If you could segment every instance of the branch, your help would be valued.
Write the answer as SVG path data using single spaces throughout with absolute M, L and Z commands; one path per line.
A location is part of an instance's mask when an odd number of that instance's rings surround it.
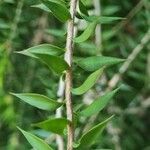
M 67 35 L 66 48 L 65 59 L 68 64 L 69 64 L 70 68 L 66 73 L 65 86 L 65 91 L 66 107 L 67 119 L 73 122 L 73 116 L 72 99 L 71 95 L 72 81 L 72 67 L 71 69 L 72 63 L 73 46 L 74 29 L 74 21 L 76 8 L 77 0 L 71 0 L 70 3 L 70 10 L 71 18 L 72 19 L 68 20 L 67 31 Z M 67 150 L 73 150 L 73 146 L 74 130 L 73 125 L 71 122 L 67 127 L 68 134 L 67 145 Z
M 18 24 L 20 20 L 21 12 L 22 14 L 22 9 L 24 2 L 24 0 L 20 0 L 18 3 L 16 10 L 14 19 L 13 24 L 12 24 L 10 33 L 7 42 L 6 40 L 6 45 L 8 48 L 8 52 L 7 50 L 8 54 L 8 56 L 11 52 L 11 47 L 13 40 L 15 37 L 17 29 Z
M 141 44 L 139 44 L 134 48 L 132 52 L 128 57 L 127 59 L 123 64 L 119 70 L 119 73 L 115 74 L 112 78 L 108 83 L 108 89 L 110 90 L 114 88 L 116 86 L 120 79 L 122 75 L 123 74 L 125 73 L 131 64 L 140 52 L 148 42 L 150 39 L 150 30 L 148 30 L 148 31 L 142 39 L 140 43 Z
M 58 87 L 57 95 L 59 99 L 57 100 L 60 102 L 62 102 L 64 97 L 65 84 L 61 76 Z M 56 141 L 58 148 L 58 150 L 64 150 L 64 144 L 63 137 L 59 135 L 56 135 Z M 58 118 L 62 117 L 62 107 L 61 107 L 57 109 L 56 112 L 56 118 Z
M 118 24 L 114 27 L 113 28 L 112 30 L 117 30 L 117 31 L 127 24 L 128 24 L 129 21 L 140 11 L 144 4 L 144 1 L 146 0 L 140 0 L 138 4 L 137 2 L 137 5 L 129 12 L 125 18 L 127 19 L 123 20 Z
M 97 47 L 98 48 L 103 46 L 101 46 L 102 42 L 102 37 L 101 24 L 98 24 L 95 31 L 95 43 Z M 99 0 L 94 0 L 95 14 L 95 15 L 100 16 L 101 14 L 101 4 Z

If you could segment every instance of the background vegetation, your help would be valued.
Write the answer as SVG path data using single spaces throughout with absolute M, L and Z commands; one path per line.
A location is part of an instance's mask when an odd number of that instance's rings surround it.
M 122 1 L 106 0 L 101 0 L 100 5 L 101 15 L 106 16 L 112 16 L 125 17 L 126 19 L 107 25 L 101 25 L 102 33 L 100 34 L 101 38 L 101 42 L 99 50 L 95 46 L 95 36 L 91 37 L 88 42 L 75 46 L 75 53 L 79 56 L 90 56 L 101 53 L 107 56 L 113 56 L 126 59 L 130 56 L 129 60 L 133 60 L 122 67 L 122 64 L 109 68 L 105 73 L 93 90 L 91 90 L 83 96 L 83 102 L 88 104 L 92 98 L 103 93 L 103 92 L 108 85 L 111 89 L 112 83 L 116 85 L 122 85 L 118 93 L 111 102 L 107 108 L 103 110 L 100 114 L 86 120 L 84 119 L 80 121 L 80 127 L 78 131 L 85 128 L 82 123 L 88 121 L 90 127 L 94 122 L 98 122 L 102 120 L 109 114 L 116 114 L 115 119 L 109 124 L 103 135 L 105 135 L 97 141 L 93 148 L 111 148 L 115 150 L 150 150 L 150 117 L 150 48 L 149 41 L 150 33 L 149 28 L 150 22 L 149 18 L 150 14 L 150 5 L 149 0 L 126 0 Z M 1 0 L 0 3 L 0 150 L 15 150 L 19 149 L 24 150 L 31 148 L 15 127 L 19 126 L 26 130 L 32 130 L 32 132 L 43 137 L 50 135 L 49 142 L 53 142 L 56 138 L 49 133 L 38 130 L 33 130 L 30 125 L 33 122 L 37 122 L 50 115 L 49 113 L 39 110 L 20 102 L 10 95 L 9 92 L 34 92 L 44 94 L 53 98 L 57 97 L 56 92 L 58 88 L 58 84 L 59 79 L 55 75 L 44 68 L 42 64 L 24 56 L 13 53 L 41 43 L 51 43 L 65 48 L 65 42 L 64 38 L 65 34 L 65 25 L 62 24 L 51 15 L 36 8 L 30 6 L 38 4 L 38 1 L 32 0 L 28 1 L 22 0 Z M 80 70 L 80 69 L 74 73 L 74 82 L 75 86 L 80 85 L 87 75 Z M 91 9 L 91 13 L 96 13 L 97 8 L 93 5 L 93 1 L 87 0 L 87 6 Z M 79 32 L 86 27 L 84 22 L 77 22 L 78 33 Z M 80 98 L 75 96 L 75 105 L 80 103 Z M 112 77 L 114 77 L 112 82 Z

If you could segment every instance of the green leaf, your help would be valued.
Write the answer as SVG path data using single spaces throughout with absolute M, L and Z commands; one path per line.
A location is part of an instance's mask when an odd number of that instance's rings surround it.
M 100 77 L 102 74 L 104 69 L 102 68 L 98 70 L 91 74 L 84 82 L 80 87 L 72 89 L 72 93 L 76 95 L 81 95 L 88 91 L 91 87 L 92 88 L 97 81 Z
M 59 0 L 41 0 L 44 5 L 49 8 L 55 17 L 62 22 L 63 22 L 67 21 L 70 17 L 70 14 L 64 2 Z
M 33 124 L 33 126 L 35 126 L 51 132 L 62 135 L 64 132 L 65 127 L 66 129 L 68 122 L 69 124 L 69 120 L 68 120 L 64 118 L 54 118 L 56 119 L 51 119 L 41 122 Z
M 123 59 L 115 58 L 115 57 L 99 56 L 91 56 L 93 57 L 82 58 L 84 59 L 79 59 L 76 61 L 77 65 L 84 69 L 84 70 L 89 71 L 94 71 L 104 66 L 108 66 L 120 63 L 124 61 Z
M 80 13 L 85 14 L 83 15 L 89 16 L 88 12 L 85 6 L 82 1 L 83 0 L 79 0 L 79 7 Z
M 108 24 L 112 23 L 116 21 L 125 19 L 126 18 L 118 17 L 110 17 L 100 16 L 99 18 L 98 16 L 97 22 L 101 24 Z
M 46 64 L 49 68 L 50 69 L 51 69 L 56 73 L 59 75 L 60 75 L 65 71 L 69 69 L 69 66 L 65 60 L 57 56 L 53 56 L 45 54 L 35 54 L 36 57 Z
M 58 109 L 56 108 L 60 107 L 63 103 L 58 102 L 47 97 L 43 95 L 32 93 L 20 93 L 18 94 L 14 93 L 10 93 L 13 95 L 17 97 L 23 101 L 33 106 L 43 110 L 49 110 L 47 111 Z
M 45 30 L 45 32 L 53 36 L 60 38 L 64 40 L 64 37 L 66 33 L 67 32 L 61 29 L 51 29 L 53 28 Z
M 93 23 L 89 23 L 87 27 L 81 35 L 75 38 L 74 37 L 74 42 L 79 43 L 86 41 L 93 33 L 95 30 L 97 23 L 98 22 L 91 22 Z
M 115 94 L 118 90 L 117 88 L 116 90 L 109 92 L 102 96 L 101 96 L 92 102 L 90 105 L 80 112 L 79 111 L 79 115 L 82 115 L 88 117 L 95 114 L 99 112 L 105 107 Z
M 74 146 L 75 148 L 79 150 L 86 149 L 91 146 L 92 146 L 96 139 L 97 139 L 104 129 L 108 121 L 109 121 L 115 116 L 112 116 L 110 117 L 104 121 L 98 124 L 84 134 Z
M 35 54 L 44 54 L 58 56 L 62 54 L 64 54 L 65 51 L 66 50 L 59 47 L 49 44 L 42 44 L 35 46 L 24 50 L 22 51 L 16 52 L 18 53 L 33 57 L 36 57 Z
M 47 6 L 46 6 L 42 3 L 40 4 L 33 5 L 30 7 L 38 8 L 47 12 L 51 12 Z
M 98 24 L 109 24 L 119 20 L 125 19 L 126 18 L 118 17 L 114 17 L 100 16 L 88 16 L 81 14 L 82 18 L 89 22 L 96 22 Z
M 16 52 L 22 54 L 32 57 L 37 58 L 43 62 L 51 69 L 56 73 L 58 74 L 62 74 L 65 70 L 69 69 L 69 66 L 65 60 L 57 56 L 62 54 L 66 51 L 65 50 L 53 45 L 49 44 L 40 44 L 42 45 L 35 46 L 25 50 L 18 52 Z
M 21 129 L 18 127 L 18 128 L 22 133 L 30 144 L 31 144 L 34 149 L 39 150 L 53 150 L 45 141 L 34 135 Z

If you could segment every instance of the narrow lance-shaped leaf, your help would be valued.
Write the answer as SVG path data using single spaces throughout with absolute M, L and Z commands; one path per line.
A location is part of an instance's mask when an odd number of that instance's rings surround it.
M 92 88 L 97 81 L 100 77 L 102 74 L 104 69 L 102 68 L 98 70 L 91 74 L 84 82 L 81 86 L 77 88 L 73 88 L 72 91 L 73 94 L 77 95 L 81 95 L 88 91 L 91 87 Z
M 51 13 L 50 9 L 42 3 L 40 4 L 33 5 L 30 7 L 38 8 L 47 12 L 50 12 Z
M 67 8 L 68 7 L 66 7 L 64 2 L 59 0 L 41 0 L 44 5 L 50 9 L 54 16 L 62 22 L 63 22 L 67 21 L 70 17 L 70 14 Z
M 39 150 L 53 150 L 45 141 L 34 135 L 21 129 L 18 127 L 19 131 L 20 130 L 27 140 L 31 145 L 34 149 Z
M 65 71 L 69 69 L 69 66 L 65 60 L 57 56 L 53 56 L 45 54 L 35 54 L 36 57 L 43 62 L 50 68 L 48 69 L 51 69 L 56 73 L 59 75 L 60 75 Z
M 68 122 L 69 124 L 69 120 L 68 120 L 64 118 L 57 118 L 53 119 L 48 119 L 48 120 L 33 124 L 33 126 L 35 126 L 51 132 L 62 135 L 64 132 L 65 127 L 66 129 Z
M 89 16 L 88 12 L 85 6 L 82 1 L 83 0 L 79 0 L 79 7 L 80 13 L 85 14 L 83 15 Z
M 110 24 L 118 20 L 121 20 L 126 18 L 119 17 L 115 17 L 101 16 L 88 16 L 81 14 L 82 18 L 89 22 L 91 22 L 96 21 L 98 25 L 99 23 L 102 24 Z
M 47 97 L 43 95 L 32 93 L 22 93 L 18 94 L 14 93 L 10 93 L 13 95 L 17 97 L 23 101 L 35 107 L 43 110 L 47 110 L 49 111 L 54 110 L 60 107 L 63 103 L 58 102 Z
M 98 16 L 97 22 L 101 24 L 108 24 L 112 23 L 116 21 L 125 19 L 126 18 L 118 17 L 110 17 L 100 16 L 99 18 Z
M 104 121 L 98 124 L 84 134 L 78 141 L 75 145 L 74 144 L 75 149 L 80 150 L 86 149 L 92 146 L 97 138 L 98 138 L 104 129 L 108 121 L 109 121 L 114 117 L 112 116 L 110 117 Z
M 124 59 L 121 59 L 113 57 L 99 56 L 91 56 L 93 57 L 82 58 L 84 59 L 79 59 L 76 61 L 77 65 L 84 69 L 84 70 L 89 71 L 94 71 L 104 66 L 108 66 L 120 63 L 124 61 Z
M 99 112 L 105 107 L 115 94 L 118 90 L 117 88 L 116 90 L 109 92 L 102 96 L 101 96 L 95 100 L 88 106 L 83 110 L 80 112 L 79 111 L 79 115 L 82 115 L 88 117 L 95 114 Z
M 16 52 L 18 53 L 33 57 L 36 57 L 35 54 L 44 54 L 58 56 L 62 54 L 64 54 L 65 51 L 66 50 L 59 47 L 49 44 L 42 44 L 35 46 L 24 50 L 22 51 Z
M 75 38 L 74 37 L 74 42 L 79 43 L 86 41 L 93 33 L 96 27 L 97 23 L 96 20 L 95 22 L 89 23 L 87 27 L 81 35 Z
M 18 52 L 16 52 L 22 54 L 32 57 L 37 58 L 43 62 L 51 69 L 56 73 L 58 74 L 62 74 L 65 70 L 69 69 L 69 66 L 65 60 L 59 57 L 58 56 L 64 53 L 64 49 L 62 49 L 56 46 L 49 44 L 40 44 L 42 45 L 35 46 L 25 50 Z

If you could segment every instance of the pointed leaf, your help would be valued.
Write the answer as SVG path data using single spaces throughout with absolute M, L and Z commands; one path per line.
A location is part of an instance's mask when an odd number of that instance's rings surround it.
M 67 8 L 68 7 L 66 7 L 64 2 L 59 0 L 41 0 L 44 5 L 50 9 L 54 16 L 62 22 L 63 22 L 67 21 L 70 17 L 70 14 Z
M 114 117 L 112 116 L 110 117 L 104 121 L 95 126 L 84 134 L 79 140 L 75 146 L 75 148 L 79 149 L 83 150 L 81 149 L 86 149 L 91 146 L 92 146 L 92 145 L 96 139 L 97 139 L 104 129 L 108 121 L 109 121 Z
M 88 16 L 81 14 L 82 18 L 89 22 L 93 22 L 93 21 L 97 22 L 98 25 L 99 23 L 102 24 L 109 24 L 115 22 L 115 21 L 124 19 L 126 18 L 118 17 L 114 17 L 100 16 Z
M 72 89 L 72 93 L 76 95 L 81 95 L 88 91 L 91 87 L 92 88 L 97 81 L 100 77 L 102 74 L 104 69 L 102 68 L 98 70 L 91 74 L 84 82 L 80 87 Z
M 49 8 L 47 7 L 42 3 L 40 4 L 33 5 L 30 7 L 38 8 L 47 12 L 51 12 Z
M 33 106 L 43 110 L 49 110 L 47 111 L 58 109 L 56 108 L 60 107 L 63 103 L 58 102 L 47 97 L 43 95 L 32 93 L 22 93 L 18 94 L 14 93 L 10 93 L 13 95 L 17 97 L 23 101 Z
M 18 127 L 18 128 L 22 133 L 30 144 L 31 144 L 34 149 L 39 150 L 53 150 L 45 141 L 34 135 L 21 129 Z
M 49 44 L 41 44 L 36 46 L 35 46 L 22 51 L 16 52 L 18 53 L 33 57 L 37 57 L 33 54 L 44 54 L 57 56 L 63 54 L 64 54 L 65 50 L 56 46 Z
M 54 118 L 56 119 L 51 119 L 37 123 L 33 124 L 33 126 L 35 126 L 51 132 L 62 135 L 64 133 L 64 129 L 68 126 L 66 125 L 70 122 L 66 119 L 64 118 Z
M 60 55 L 64 53 L 64 49 L 62 49 L 56 46 L 49 44 L 40 44 L 42 45 L 35 46 L 30 48 L 23 51 L 17 52 L 18 53 L 26 55 L 32 57 L 37 58 L 43 62 L 51 69 L 56 73 L 58 74 L 62 74 L 63 72 L 69 68 L 69 66 L 65 60 L 57 56 Z
M 122 59 L 117 58 L 113 57 L 99 56 L 91 56 L 93 57 L 89 57 L 81 59 L 80 59 L 76 61 L 77 65 L 84 69 L 84 70 L 89 71 L 94 71 L 104 66 L 108 66 L 116 64 L 125 61 Z
M 81 1 L 83 0 L 79 0 L 79 7 L 80 13 L 85 14 L 83 15 L 89 16 L 88 12 L 83 2 Z
M 74 37 L 74 42 L 79 43 L 86 41 L 93 33 L 96 27 L 97 23 L 98 22 L 91 22 L 93 23 L 89 23 L 87 27 L 81 35 L 75 38 Z
M 48 69 L 51 69 L 56 73 L 60 75 L 65 71 L 69 69 L 69 66 L 65 60 L 57 56 L 53 56 L 45 54 L 36 54 L 34 53 L 35 56 L 43 62 L 50 68 Z
M 117 88 L 116 90 L 109 92 L 102 96 L 101 96 L 92 102 L 90 105 L 80 112 L 78 113 L 81 115 L 88 117 L 95 114 L 99 112 L 105 107 L 115 94 L 118 90 Z
M 101 24 L 108 24 L 112 23 L 116 21 L 125 19 L 126 18 L 118 17 L 109 17 L 102 16 L 98 17 L 98 18 L 97 22 Z

